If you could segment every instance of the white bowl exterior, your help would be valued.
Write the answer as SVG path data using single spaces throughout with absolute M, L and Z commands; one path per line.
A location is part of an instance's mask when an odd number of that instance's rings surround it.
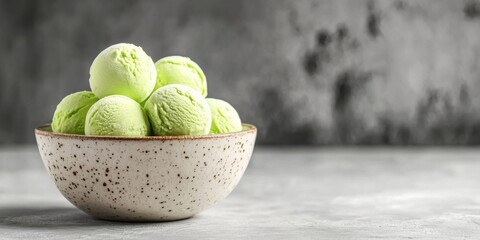
M 241 133 L 210 138 L 171 140 L 143 140 L 97 139 L 36 134 L 37 143 L 45 166 L 61 193 L 73 204 L 88 214 L 104 219 L 126 221 L 167 221 L 188 218 L 224 199 L 236 186 L 243 174 L 249 162 L 254 147 L 256 131 L 246 131 Z

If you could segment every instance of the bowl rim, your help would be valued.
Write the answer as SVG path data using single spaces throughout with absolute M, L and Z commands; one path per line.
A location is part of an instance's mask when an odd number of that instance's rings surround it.
M 35 128 L 35 135 L 47 136 L 48 137 L 68 138 L 72 139 L 91 140 L 120 140 L 139 141 L 170 140 L 189 140 L 210 139 L 223 138 L 240 135 L 256 133 L 257 129 L 254 125 L 245 123 L 242 124 L 243 129 L 241 131 L 226 133 L 219 134 L 199 135 L 191 135 L 169 136 L 144 136 L 140 137 L 120 136 L 91 136 L 76 134 L 56 133 L 45 129 L 51 127 L 51 124 L 44 124 L 39 126 Z

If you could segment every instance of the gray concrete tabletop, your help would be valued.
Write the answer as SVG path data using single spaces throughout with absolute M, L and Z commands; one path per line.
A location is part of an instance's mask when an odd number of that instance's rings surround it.
M 95 219 L 78 210 L 63 198 L 43 167 L 37 148 L 32 147 L 0 147 L 0 239 L 190 239 L 373 239 L 377 238 L 400 239 L 420 238 L 425 239 L 480 239 L 480 149 L 468 148 L 266 148 L 257 148 L 244 177 L 232 194 L 220 204 L 187 220 L 162 223 L 126 223 L 112 222 Z

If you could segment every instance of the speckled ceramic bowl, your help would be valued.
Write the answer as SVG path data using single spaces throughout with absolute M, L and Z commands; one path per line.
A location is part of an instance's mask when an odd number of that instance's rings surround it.
M 44 164 L 59 190 L 68 200 L 84 212 L 102 219 L 125 221 L 167 221 L 188 218 L 210 207 L 227 196 L 239 182 L 249 162 L 254 146 L 257 131 L 254 126 L 245 124 L 243 131 L 225 134 L 198 136 L 146 137 L 98 137 L 53 133 L 50 126 L 42 126 L 35 130 L 37 144 Z

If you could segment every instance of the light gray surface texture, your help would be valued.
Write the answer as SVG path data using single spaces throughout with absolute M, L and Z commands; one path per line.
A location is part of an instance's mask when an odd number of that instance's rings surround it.
M 322 149 L 311 148 L 279 149 L 260 148 L 256 150 L 246 174 L 232 195 L 215 207 L 187 220 L 167 223 L 124 223 L 96 220 L 81 212 L 68 203 L 58 192 L 41 164 L 40 156 L 35 148 L 0 148 L 0 239 L 116 239 L 120 238 L 133 239 L 374 239 L 378 238 L 401 239 L 478 239 L 480 235 L 480 149 L 440 149 L 436 148 L 396 149 L 379 148 L 359 149 L 352 148 Z

